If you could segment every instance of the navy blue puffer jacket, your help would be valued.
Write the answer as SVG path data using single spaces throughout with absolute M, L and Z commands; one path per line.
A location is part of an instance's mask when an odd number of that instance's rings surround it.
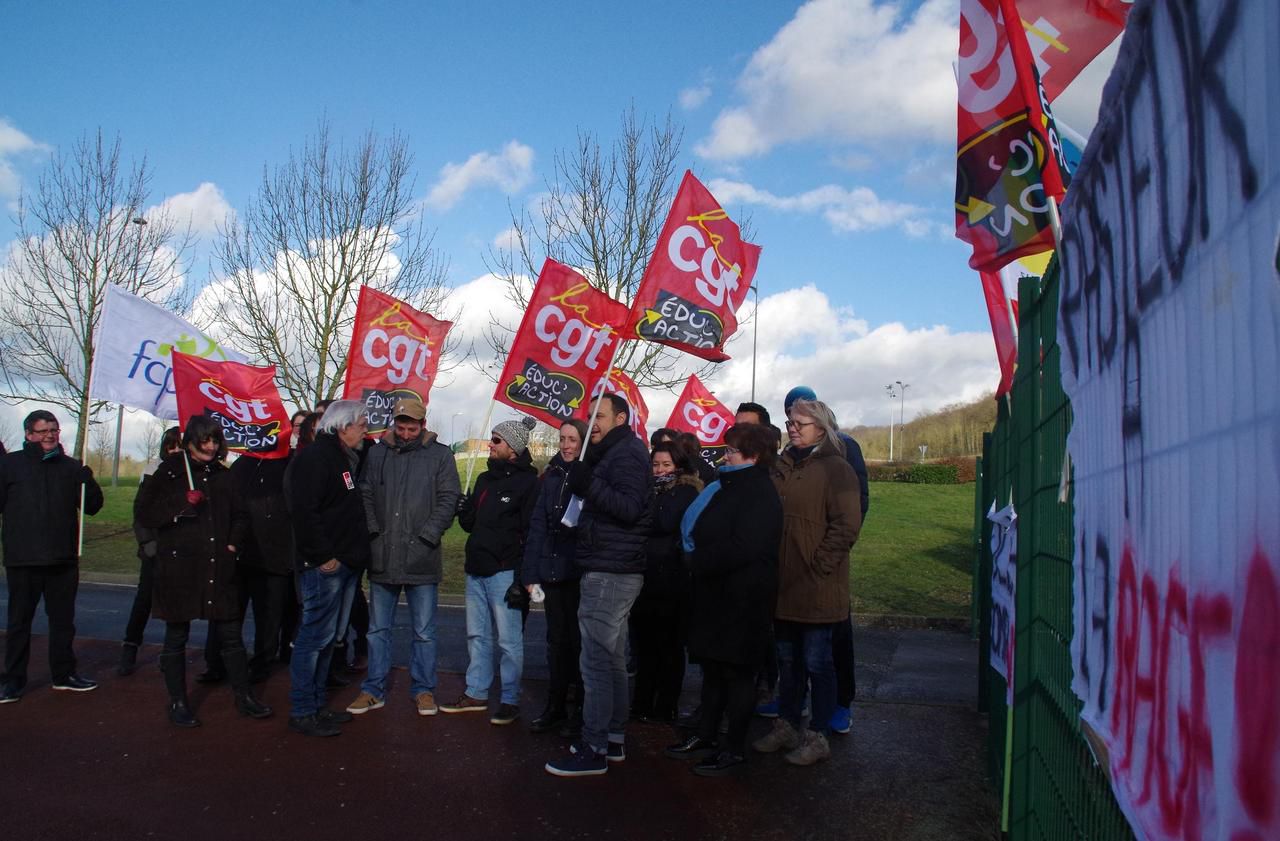
M 645 548 L 650 527 L 651 470 L 647 448 L 628 426 L 618 426 L 608 432 L 601 442 L 588 448 L 585 460 L 593 468 L 578 528 L 577 551 L 575 561 L 582 570 L 618 573 L 643 573 L 647 563 Z

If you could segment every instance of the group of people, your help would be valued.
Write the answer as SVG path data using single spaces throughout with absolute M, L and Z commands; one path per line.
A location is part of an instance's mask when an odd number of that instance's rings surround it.
M 496 726 L 518 720 L 525 622 L 531 602 L 544 602 L 550 679 L 546 704 L 529 728 L 568 737 L 569 748 L 544 766 L 557 777 L 598 775 L 625 758 L 627 720 L 675 722 L 687 661 L 702 669 L 701 703 L 685 723 L 691 734 L 666 749 L 668 757 L 695 761 L 694 771 L 707 777 L 732 773 L 746 761 L 747 732 L 752 713 L 777 716 L 769 732 L 751 745 L 759 753 L 785 750 L 787 761 L 806 766 L 829 756 L 828 733 L 848 731 L 853 689 L 848 583 L 849 556 L 866 510 L 865 467 L 856 443 L 839 431 L 832 411 L 804 386 L 787 395 L 786 445 L 764 406 L 743 404 L 724 438 L 724 460 L 717 470 L 704 461 L 697 438 L 659 429 L 648 446 L 631 431 L 628 403 L 616 394 L 603 394 L 589 423 L 567 420 L 559 429 L 559 449 L 539 477 L 528 450 L 533 418 L 496 424 L 485 469 L 464 493 L 452 451 L 426 429 L 424 405 L 411 398 L 396 403 L 390 428 L 374 443 L 361 402 L 337 400 L 297 420 L 300 434 L 288 459 L 239 458 L 228 469 L 222 431 L 214 420 L 196 415 L 164 436 L 161 462 L 141 481 L 134 510 L 142 573 L 121 656 L 120 674 L 132 673 L 148 613 L 166 622 L 161 663 L 173 725 L 199 726 L 186 687 L 186 646 L 191 620 L 210 622 L 204 679 L 228 679 L 240 714 L 258 719 L 273 715 L 252 690 L 276 661 L 288 660 L 290 729 L 309 736 L 337 736 L 344 724 L 387 704 L 394 612 L 403 594 L 412 631 L 408 694 L 420 716 L 485 712 Z M 26 447 L 0 460 L 0 495 L 10 606 L 2 702 L 20 699 L 25 683 L 30 621 L 41 595 L 50 615 L 50 659 L 55 689 L 86 691 L 96 685 L 76 674 L 71 641 L 77 561 L 74 524 L 83 486 L 85 514 L 98 510 L 103 498 L 90 473 L 56 445 L 56 419 L 46 411 L 28 417 Z M 467 535 L 465 555 L 468 666 L 462 695 L 439 703 L 436 697 L 436 618 L 443 563 L 442 542 L 455 517 Z M 357 696 L 344 710 L 328 706 L 336 650 L 340 653 L 367 573 L 367 671 Z M 34 511 L 36 483 L 58 487 L 58 516 Z M 252 658 L 242 639 L 242 619 L 252 602 L 256 631 Z M 628 651 L 635 657 L 634 688 L 628 673 Z

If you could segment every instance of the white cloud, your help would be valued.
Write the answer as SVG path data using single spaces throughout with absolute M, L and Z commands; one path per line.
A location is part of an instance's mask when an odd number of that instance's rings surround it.
M 509 251 L 518 247 L 519 243 L 517 229 L 514 227 L 509 227 L 496 235 L 492 241 L 492 246 L 497 250 L 501 252 Z
M 200 236 L 216 234 L 218 227 L 234 212 L 218 185 L 208 182 L 203 182 L 193 191 L 174 195 L 167 198 L 156 208 L 148 211 L 148 215 L 154 212 L 162 213 L 184 225 L 189 222 L 193 233 Z
M 914 205 L 882 199 L 868 187 L 843 188 L 837 185 L 824 185 L 794 196 L 778 196 L 743 182 L 715 178 L 707 186 L 723 205 L 754 204 L 785 212 L 800 213 L 820 213 L 836 232 L 855 232 L 893 227 L 900 227 L 910 235 L 919 237 L 928 231 L 928 210 Z
M 20 156 L 50 151 L 50 147 L 33 139 L 4 118 L 0 118 L 0 199 L 4 200 L 11 210 L 16 208 L 14 201 L 19 194 L 21 185 L 21 178 L 14 165 L 13 160 Z
M 693 87 L 687 88 L 680 91 L 678 98 L 679 103 L 682 109 L 689 111 L 695 110 L 701 106 L 710 96 L 712 91 L 709 85 L 705 84 Z
M 955 140 L 955 83 L 952 67 L 958 44 L 958 0 L 925 0 L 911 13 L 907 0 L 811 0 L 767 43 L 755 52 L 737 83 L 744 102 L 720 112 L 708 137 L 696 146 L 697 153 L 709 159 L 730 160 L 762 154 L 778 144 L 808 139 L 861 142 Z
M 499 153 L 479 152 L 472 155 L 462 164 L 449 163 L 441 168 L 439 179 L 429 192 L 425 200 L 426 205 L 437 210 L 447 210 L 459 201 L 466 192 L 475 187 L 496 186 L 508 192 L 515 192 L 526 186 L 531 181 L 534 152 L 532 148 L 513 139 L 507 143 Z

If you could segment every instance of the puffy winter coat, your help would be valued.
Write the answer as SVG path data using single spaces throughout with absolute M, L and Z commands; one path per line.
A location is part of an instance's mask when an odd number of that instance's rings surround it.
M 386 584 L 439 584 L 442 579 L 442 539 L 454 518 L 461 492 L 456 462 L 450 449 L 437 441 L 436 433 L 429 432 L 407 444 L 396 444 L 393 437 L 371 447 L 367 453 L 360 485 L 368 530 L 373 536 L 369 572 L 371 581 Z
M 783 506 L 784 524 L 779 559 L 776 619 L 817 624 L 843 621 L 849 614 L 849 553 L 858 536 L 861 524 L 860 498 L 857 478 L 849 464 L 834 448 L 820 447 L 804 452 L 789 447 L 778 459 L 773 478 Z
M 694 549 L 689 558 L 692 589 L 687 650 L 692 660 L 763 666 L 769 661 L 775 603 L 778 551 L 783 521 L 782 505 L 768 472 L 758 465 L 719 474 L 721 487 L 699 515 L 693 527 Z
M 600 443 L 588 446 L 585 461 L 591 468 L 591 475 L 579 521 L 575 562 L 581 570 L 619 573 L 643 573 L 647 563 L 645 548 L 651 522 L 650 501 L 651 470 L 647 448 L 628 426 L 619 426 L 609 431 Z
M 295 570 L 302 570 L 322 565 L 335 558 L 344 565 L 358 571 L 366 569 L 369 557 L 369 538 L 363 501 L 358 486 L 358 458 L 355 452 L 344 447 L 335 433 L 321 433 L 313 443 L 295 452 L 285 476 L 286 495 L 293 526 L 295 548 L 294 555 Z
M 155 530 L 157 543 L 153 590 L 153 615 L 167 622 L 184 622 L 199 619 L 225 621 L 240 618 L 240 580 L 237 570 L 237 556 L 230 546 L 240 547 L 247 533 L 245 511 L 236 505 L 233 484 L 228 468 L 218 462 L 190 462 L 191 483 L 206 496 L 203 502 L 193 508 L 188 502 L 187 452 L 183 451 L 166 457 L 152 476 L 142 483 L 135 499 L 134 513 L 137 523 Z
M 264 459 L 251 456 L 241 456 L 231 465 L 230 470 L 236 494 L 248 517 L 248 534 L 240 551 L 240 563 L 244 566 L 276 575 L 285 575 L 291 573 L 294 553 L 292 525 L 284 490 L 284 477 L 291 458 Z
M 58 450 L 46 459 L 40 445 L 28 442 L 18 451 L 0 456 L 0 510 L 3 514 L 2 534 L 4 554 L 3 562 L 6 567 L 49 566 L 76 563 L 78 559 L 80 489 L 85 487 L 85 514 L 94 515 L 102 508 L 103 495 L 89 468 Z
M 703 482 L 695 475 L 678 475 L 673 484 L 663 487 L 656 484 L 650 505 L 651 530 L 646 541 L 646 562 L 644 592 L 647 596 L 664 598 L 674 596 L 683 597 L 687 595 L 688 575 L 681 545 L 681 522 L 685 512 L 703 489 Z
M 460 525 L 469 533 L 465 553 L 465 573 L 477 577 L 488 577 L 502 571 L 515 569 L 518 574 L 524 554 L 526 537 L 534 510 L 538 491 L 538 476 L 527 450 L 518 455 L 514 462 L 489 460 L 487 471 L 478 477 L 471 493 L 466 496 L 458 515 Z
M 537 499 L 526 539 L 521 579 L 524 584 L 552 584 L 577 579 L 581 574 L 574 562 L 576 547 L 576 529 L 565 527 L 561 523 L 570 495 L 566 487 L 567 465 L 558 452 L 553 457 L 542 475 Z

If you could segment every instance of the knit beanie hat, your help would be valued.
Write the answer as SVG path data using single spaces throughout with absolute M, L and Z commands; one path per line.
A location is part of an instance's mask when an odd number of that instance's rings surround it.
M 517 421 L 505 421 L 495 426 L 492 432 L 504 441 L 517 453 L 526 450 L 531 431 L 536 427 L 537 421 L 528 415 Z
M 817 399 L 814 390 L 807 386 L 801 385 L 793 388 L 787 393 L 784 399 L 784 410 L 789 411 L 793 403 L 799 400 L 813 401 Z

